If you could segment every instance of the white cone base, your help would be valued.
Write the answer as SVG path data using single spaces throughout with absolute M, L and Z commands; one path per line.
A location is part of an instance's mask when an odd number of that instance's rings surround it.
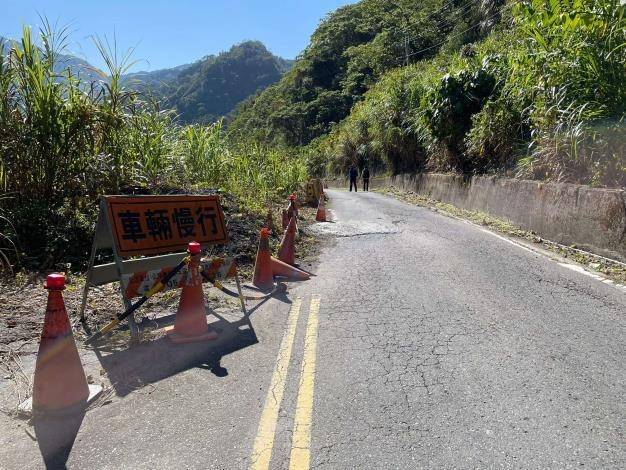
M 169 340 L 170 340 L 174 343 L 181 344 L 199 342 L 215 340 L 219 337 L 218 333 L 212 330 L 209 330 L 205 333 L 195 336 L 185 336 L 175 332 L 174 330 L 174 326 L 165 327 L 164 330 Z
M 71 406 L 59 409 L 39 409 L 33 410 L 32 397 L 29 398 L 19 405 L 18 408 L 19 413 L 28 417 L 32 416 L 39 417 L 56 417 L 76 414 L 82 412 L 96 399 L 100 396 L 103 390 L 102 386 L 93 384 L 88 384 L 89 396 L 85 402 L 80 402 Z

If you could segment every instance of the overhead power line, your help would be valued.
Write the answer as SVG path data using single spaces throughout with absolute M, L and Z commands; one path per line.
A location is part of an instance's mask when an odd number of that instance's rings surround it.
M 442 5 L 438 11 L 429 15 L 430 16 L 434 16 L 434 15 L 443 13 L 445 9 L 452 5 L 457 0 L 451 0 L 446 3 Z M 470 10 L 472 7 L 477 6 L 469 0 L 469 2 L 459 8 L 458 12 L 462 12 L 463 14 Z M 387 31 L 394 32 L 405 32 L 414 25 L 409 25 L 402 27 L 388 28 Z
M 468 32 L 480 26 L 485 21 L 492 19 L 501 14 L 507 9 L 513 6 L 519 2 L 512 2 L 502 7 L 495 13 L 484 19 L 480 22 L 471 26 L 468 28 L 460 32 L 450 36 L 448 36 L 443 40 L 433 45 L 414 52 L 405 54 L 405 57 L 398 57 L 397 59 L 399 60 L 404 58 L 408 63 L 408 58 L 428 51 L 433 49 L 439 47 L 444 44 L 452 38 L 459 37 Z

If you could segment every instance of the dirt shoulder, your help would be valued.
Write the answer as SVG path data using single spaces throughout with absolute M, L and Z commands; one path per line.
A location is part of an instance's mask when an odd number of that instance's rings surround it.
M 43 285 L 47 272 L 20 272 L 13 278 L 0 279 L 0 356 L 34 352 L 42 329 L 47 295 Z M 250 282 L 257 248 L 259 230 L 266 223 L 266 218 L 256 215 L 237 213 L 228 213 L 230 240 L 229 245 L 208 253 L 212 256 L 230 256 L 235 257 L 243 282 Z M 118 283 L 114 283 L 90 289 L 86 311 L 87 325 L 90 330 L 95 330 L 107 323 L 123 309 Z M 85 273 L 76 273 L 66 272 L 66 288 L 64 296 L 67 311 L 74 329 L 75 336 L 79 341 L 87 336 L 80 321 L 79 313 L 85 281 Z M 147 322 L 170 314 L 176 311 L 179 296 L 177 291 L 170 291 L 158 295 L 149 301 L 137 312 L 137 322 Z M 313 238 L 300 230 L 297 249 L 299 262 L 306 268 L 315 260 L 316 246 Z M 237 302 L 216 293 L 216 289 L 205 289 L 207 302 L 211 308 L 238 307 Z M 270 243 L 274 250 L 279 246 L 281 232 L 279 218 L 280 208 L 276 205 L 272 211 L 272 217 L 275 222 L 271 235 Z M 315 209 L 302 206 L 299 216 L 299 225 L 304 227 L 314 222 Z M 120 331 L 126 331 L 127 326 L 121 325 Z

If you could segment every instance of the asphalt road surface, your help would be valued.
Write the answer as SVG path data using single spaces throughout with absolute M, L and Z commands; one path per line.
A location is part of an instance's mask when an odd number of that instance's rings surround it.
M 87 412 L 71 450 L 59 458 L 71 468 L 155 468 L 292 469 L 493 468 L 626 468 L 626 294 L 617 288 L 574 271 L 469 224 L 373 193 L 329 191 L 333 222 L 313 227 L 325 240 L 314 279 L 291 288 L 284 298 L 268 301 L 250 313 L 251 325 L 222 321 L 225 333 L 216 345 L 182 349 L 159 343 L 128 351 L 103 352 L 102 363 L 116 385 L 114 402 Z M 43 464 L 39 446 L 25 434 L 0 442 L 2 468 L 37 468 Z

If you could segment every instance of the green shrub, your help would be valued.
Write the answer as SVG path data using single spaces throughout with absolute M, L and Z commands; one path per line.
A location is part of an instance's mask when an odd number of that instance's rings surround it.
M 32 39 L 30 29 L 24 27 L 22 43 L 0 48 L 0 193 L 11 197 L 0 197 L 0 260 L 15 262 L 21 252 L 21 263 L 32 268 L 50 268 L 61 262 L 80 267 L 86 262 L 94 229 L 98 197 L 105 194 L 132 193 L 144 194 L 166 190 L 192 190 L 196 188 L 216 188 L 235 194 L 248 210 L 261 210 L 267 200 L 294 190 L 307 177 L 304 161 L 281 149 L 272 149 L 252 143 L 231 144 L 220 125 L 181 127 L 175 123 L 173 113 L 159 109 L 159 104 L 142 99 L 141 95 L 124 87 L 122 77 L 131 65 L 129 52 L 118 58 L 117 50 L 105 41 L 96 40 L 96 45 L 109 69 L 107 76 L 97 83 L 84 83 L 68 69 L 58 73 L 57 58 L 67 38 L 64 30 L 56 34 L 47 25 L 40 33 L 40 46 Z
M 465 137 L 471 128 L 473 115 L 479 112 L 488 98 L 494 93 L 496 85 L 496 79 L 488 69 L 486 60 L 482 67 L 476 70 L 463 70 L 454 74 L 446 74 L 435 88 L 431 90 L 429 94 L 423 97 L 422 105 L 427 127 L 436 142 L 446 147 L 452 159 L 449 163 L 449 168 L 466 172 L 474 170 L 476 165 L 471 159 L 465 157 Z

